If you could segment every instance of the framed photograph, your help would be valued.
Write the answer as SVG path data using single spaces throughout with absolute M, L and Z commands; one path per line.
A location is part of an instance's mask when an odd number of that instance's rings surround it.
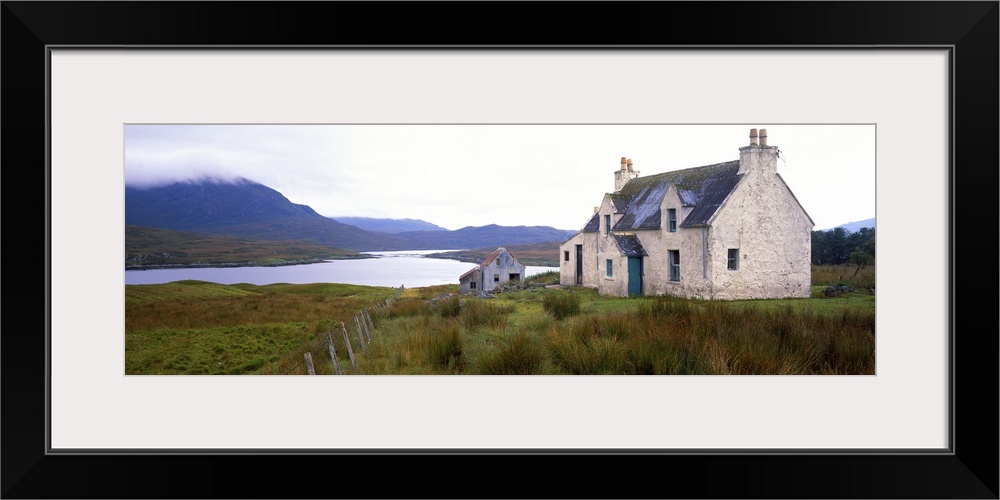
M 3 2 L 5 159 L 8 225 L 8 263 L 44 255 L 41 290 L 7 295 L 8 327 L 4 337 L 3 497 L 439 497 L 772 498 L 998 498 L 997 440 L 996 423 L 996 315 L 972 300 L 981 287 L 962 280 L 972 275 L 971 221 L 985 222 L 973 241 L 996 241 L 998 2 L 798 3 L 579 3 L 573 7 L 583 24 L 564 28 L 559 43 L 515 43 L 504 27 L 542 33 L 557 22 L 522 5 L 433 3 L 221 2 L 140 3 Z M 354 135 L 373 150 L 436 142 L 446 127 L 453 139 L 470 130 L 489 130 L 491 135 L 536 133 L 566 156 L 620 134 L 624 144 L 644 133 L 662 134 L 678 163 L 700 145 L 692 136 L 673 142 L 667 138 L 697 130 L 741 134 L 753 149 L 803 140 L 809 150 L 774 157 L 792 190 L 827 190 L 809 221 L 815 230 L 834 225 L 814 221 L 872 193 L 878 226 L 875 366 L 850 375 L 422 376 L 295 377 L 248 376 L 133 376 L 125 369 L 123 249 L 128 158 L 159 158 L 177 172 L 187 151 L 171 137 L 176 126 L 204 138 L 214 126 L 268 131 L 241 141 L 293 144 L 303 162 L 307 156 L 281 127 L 375 129 L 385 141 Z M 595 264 L 609 293 L 632 294 L 630 286 L 610 287 L 613 272 L 631 276 L 632 252 L 659 251 L 633 233 L 616 234 L 623 258 Z M 439 166 L 423 166 L 407 192 L 453 182 L 461 155 L 442 151 Z M 533 179 L 569 201 L 575 172 L 562 165 Z M 381 174 L 352 176 L 352 193 L 403 192 Z M 649 288 L 683 278 L 688 261 L 666 248 L 672 268 Z M 272 466 L 298 469 L 307 485 L 258 473 Z M 443 14 L 459 8 L 478 12 L 475 24 L 449 24 Z M 616 192 L 642 176 L 623 156 Z M 448 491 L 433 471 L 485 490 Z M 728 252 L 727 272 L 753 262 L 737 247 Z M 161 148 L 131 149 L 127 138 L 150 132 L 145 139 Z M 792 170 L 797 165 L 831 164 L 812 178 Z M 254 155 L 215 157 L 248 170 Z M 441 217 L 460 211 L 437 194 Z M 667 225 L 684 227 L 684 216 L 667 212 Z M 696 30 L 692 19 L 714 19 L 711 29 Z M 590 127 L 591 137 L 552 132 Z M 722 150 L 720 162 L 744 150 Z M 143 175 L 167 175 L 154 166 Z

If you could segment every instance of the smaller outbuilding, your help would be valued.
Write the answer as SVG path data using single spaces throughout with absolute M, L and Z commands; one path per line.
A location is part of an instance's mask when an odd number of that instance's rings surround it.
M 525 267 L 509 252 L 504 247 L 499 247 L 486 258 L 480 265 L 473 268 L 460 276 L 460 293 L 465 294 L 485 292 L 490 291 L 504 283 L 512 281 L 523 283 L 525 278 Z

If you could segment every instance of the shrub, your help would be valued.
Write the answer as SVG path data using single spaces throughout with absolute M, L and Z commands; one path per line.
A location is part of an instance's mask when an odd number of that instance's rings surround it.
M 461 371 L 463 349 L 459 325 L 452 320 L 448 325 L 435 325 L 437 328 L 429 328 L 422 332 L 422 338 L 423 348 L 431 365 L 453 371 Z
M 498 305 L 492 304 L 479 300 L 472 300 L 467 303 L 465 308 L 461 311 L 460 316 L 463 325 L 468 331 L 480 326 L 487 326 L 497 328 L 502 328 L 506 327 L 508 314 L 515 310 L 515 305 Z
M 475 363 L 476 371 L 482 374 L 503 375 L 528 375 L 538 373 L 545 358 L 545 353 L 543 348 L 527 334 L 521 332 L 517 332 L 502 340 L 497 344 L 479 352 Z
M 574 316 L 580 313 L 580 305 L 581 301 L 579 296 L 575 294 L 546 294 L 543 298 L 543 308 L 549 313 L 553 315 L 556 320 L 561 320 L 568 317 Z

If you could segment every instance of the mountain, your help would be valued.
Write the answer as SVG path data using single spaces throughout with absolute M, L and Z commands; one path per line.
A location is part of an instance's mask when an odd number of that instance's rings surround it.
M 838 228 L 842 228 L 846 230 L 846 231 L 855 232 L 859 231 L 862 228 L 875 228 L 875 218 L 870 218 L 865 220 L 846 223 L 826 230 L 830 230 Z
M 402 219 L 373 218 L 363 217 L 332 217 L 332 219 L 342 223 L 355 226 L 368 231 L 373 231 L 393 234 L 405 232 L 418 231 L 447 231 L 447 229 L 422 220 L 406 218 Z
M 181 182 L 159 187 L 147 188 L 125 187 L 125 224 L 130 225 L 194 232 L 218 236 L 241 237 L 268 240 L 314 240 L 323 245 L 352 250 L 369 249 L 392 249 L 403 243 L 391 235 L 371 232 L 321 216 L 308 206 L 293 203 L 276 190 L 252 181 L 244 179 L 231 183 L 206 181 L 198 182 Z
M 310 207 L 293 203 L 276 190 L 255 182 L 244 179 L 230 183 L 208 181 L 196 182 L 181 182 L 159 187 L 145 188 L 125 187 L 125 224 L 130 225 L 193 232 L 209 235 L 262 240 L 311 240 L 327 246 L 354 251 L 475 248 L 565 240 L 577 232 L 542 226 L 498 226 L 466 227 L 455 231 L 441 230 L 406 231 L 395 234 L 368 230 L 319 215 Z
M 165 186 L 152 188 L 125 187 L 125 208 L 126 224 L 176 230 L 188 230 L 221 227 L 242 224 L 252 220 L 258 222 L 297 219 L 323 218 L 309 207 L 292 203 L 278 192 L 268 187 L 245 179 L 229 183 L 209 181 L 197 182 L 180 182 Z

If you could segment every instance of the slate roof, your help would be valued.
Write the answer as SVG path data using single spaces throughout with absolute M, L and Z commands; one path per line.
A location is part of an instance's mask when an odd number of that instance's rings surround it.
M 704 225 L 709 221 L 742 177 L 739 173 L 739 160 L 636 178 L 629 181 L 620 192 L 612 195 L 617 211 L 620 202 L 624 207 L 624 214 L 613 228 L 614 232 L 641 229 L 657 229 L 661 227 L 661 203 L 670 185 L 674 185 L 684 206 L 693 208 L 690 214 L 681 222 L 680 227 L 696 227 Z
M 639 257 L 648 255 L 648 254 L 635 234 L 623 235 L 616 235 L 613 236 L 623 255 L 629 257 Z
M 622 213 L 626 211 L 629 205 L 629 200 L 623 197 L 618 195 L 612 194 L 611 200 L 614 206 L 615 213 Z
M 595 213 L 582 230 L 582 232 L 597 232 L 599 229 L 599 214 Z

